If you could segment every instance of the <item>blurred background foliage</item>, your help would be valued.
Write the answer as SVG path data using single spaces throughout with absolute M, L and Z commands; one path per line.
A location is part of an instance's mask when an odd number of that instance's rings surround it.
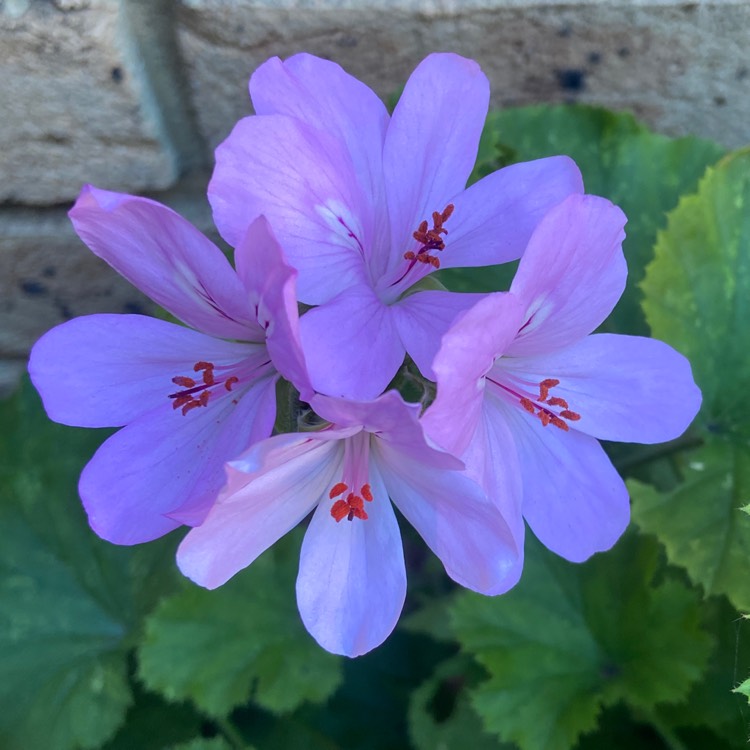
M 626 750 L 739 750 L 748 744 L 750 643 L 743 615 L 750 609 L 750 493 L 750 150 L 726 154 L 720 146 L 697 138 L 671 139 L 651 132 L 629 115 L 584 106 L 537 106 L 490 113 L 473 180 L 507 164 L 554 154 L 569 154 L 583 171 L 587 192 L 608 196 L 627 212 L 628 287 L 603 330 L 662 338 L 689 357 L 704 395 L 703 408 L 690 432 L 672 443 L 654 446 L 606 445 L 631 490 L 634 523 L 615 549 L 578 566 L 559 559 L 529 538 L 525 571 L 516 589 L 498 598 L 484 598 L 453 585 L 410 527 L 403 525 L 410 588 L 404 617 L 384 646 L 354 661 L 322 652 L 305 631 L 295 610 L 294 585 L 301 534 L 291 534 L 225 587 L 210 593 L 181 578 L 173 561 L 181 532 L 137 548 L 120 548 L 101 541 L 89 529 L 75 489 L 79 471 L 109 432 L 64 427 L 48 421 L 29 382 L 0 407 L 0 747 L 4 750 L 264 750 L 360 748 L 364 750 Z M 442 283 L 458 292 L 507 289 L 514 269 L 509 266 L 440 271 Z

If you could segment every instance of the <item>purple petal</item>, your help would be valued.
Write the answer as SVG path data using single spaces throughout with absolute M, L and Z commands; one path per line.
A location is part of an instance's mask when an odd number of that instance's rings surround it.
M 645 443 L 656 443 L 677 438 L 688 427 L 700 407 L 701 394 L 693 379 L 689 361 L 662 341 L 647 338 L 606 334 L 589 336 L 567 348 L 552 354 L 533 357 L 504 358 L 498 362 L 498 368 L 517 379 L 536 386 L 547 377 L 561 381 L 549 394 L 564 399 L 581 418 L 569 426 L 603 440 Z
M 239 280 L 221 251 L 191 224 L 169 208 L 149 199 L 101 190 L 86 185 L 69 214 L 75 230 L 91 250 L 158 304 L 186 323 L 204 332 L 220 337 L 254 341 L 261 340 L 255 327 Z
M 509 568 L 506 575 L 490 594 L 501 594 L 513 587 L 520 579 L 523 567 L 525 526 L 522 513 L 522 495 L 521 474 L 513 435 L 504 420 L 494 418 L 493 395 L 489 389 L 484 395 L 489 403 L 484 406 L 477 428 L 467 448 L 461 456 L 466 466 L 466 474 L 480 485 L 492 503 L 500 512 L 508 525 L 517 550 L 517 557 L 514 565 Z
M 365 249 L 370 246 L 373 232 L 373 207 L 369 205 L 355 175 L 350 157 L 343 143 L 327 133 L 313 129 L 301 121 L 280 115 L 248 117 L 239 121 L 227 139 L 216 149 L 216 165 L 208 190 L 216 224 L 224 238 L 234 247 L 240 243 L 250 224 L 260 215 L 265 215 L 272 226 L 290 264 L 299 271 L 298 290 L 300 300 L 310 304 L 321 304 L 351 285 L 367 279 Z
M 252 442 L 268 436 L 272 430 L 275 414 L 275 377 L 266 376 L 254 383 L 235 403 L 230 394 L 203 408 L 196 408 L 183 415 L 166 404 L 157 408 L 120 430 L 102 445 L 81 474 L 79 491 L 94 531 L 103 538 L 117 544 L 134 544 L 152 540 L 179 526 L 181 522 L 167 516 L 183 509 L 197 522 L 202 521 L 224 484 L 224 463 L 246 449 Z
M 524 323 L 516 340 L 506 352 L 512 356 L 532 355 L 559 349 L 578 341 L 597 327 L 609 314 L 624 290 L 627 274 L 627 269 L 621 246 L 624 236 L 623 228 L 626 219 L 621 210 L 605 199 L 594 196 L 572 195 L 548 213 L 534 232 L 521 261 L 510 290 L 527 306 Z
M 411 294 L 391 306 L 397 330 L 403 344 L 423 375 L 429 379 L 435 380 L 432 364 L 440 347 L 442 338 L 458 315 L 476 304 L 484 295 L 478 294 L 463 294 L 434 290 L 429 290 Z
M 433 365 L 437 383 L 437 397 L 424 415 L 422 422 L 430 438 L 447 450 L 459 455 L 464 451 L 477 427 L 483 403 L 484 376 L 513 339 L 519 326 L 523 309 L 513 295 L 506 293 L 495 293 L 485 297 L 459 318 L 445 335 Z
M 383 304 L 369 286 L 357 285 L 347 289 L 329 302 L 304 314 L 300 321 L 301 339 L 313 387 L 319 392 L 334 396 L 361 400 L 372 399 L 381 393 L 396 373 L 404 358 L 404 350 L 389 307 Z
M 387 490 L 396 505 L 443 563 L 448 574 L 461 585 L 484 594 L 497 593 L 516 564 L 518 552 L 511 530 L 499 510 L 488 498 L 478 485 L 461 472 L 437 469 L 409 459 L 383 441 L 375 440 L 373 453 Z
M 371 464 L 369 481 L 374 499 L 366 504 L 368 519 L 336 522 L 331 515 L 329 502 L 321 503 L 313 516 L 302 546 L 297 584 L 297 602 L 302 619 L 307 629 L 321 646 L 331 652 L 352 657 L 364 654 L 382 643 L 393 630 L 403 607 L 406 590 L 406 576 L 399 528 L 381 478 Z
M 337 440 L 325 441 L 298 434 L 284 434 L 265 441 L 250 452 L 258 455 L 248 456 L 249 462 L 260 464 L 251 477 L 231 466 L 228 470 L 229 483 L 203 523 L 188 534 L 178 548 L 177 561 L 182 573 L 203 587 L 212 589 L 221 585 L 238 572 L 248 566 L 261 554 L 302 520 L 324 496 L 341 464 L 342 442 Z
M 506 419 L 515 438 L 522 475 L 523 497 L 523 514 L 537 538 L 553 552 L 573 562 L 582 562 L 596 552 L 609 549 L 623 533 L 628 524 L 630 515 L 629 499 L 625 485 L 598 442 L 593 438 L 573 430 L 566 432 L 551 425 L 544 427 L 538 419 L 515 407 L 503 404 L 493 418 Z
M 439 255 L 442 268 L 481 266 L 504 263 L 521 257 L 535 228 L 549 210 L 571 194 L 583 193 L 582 177 L 576 163 L 566 156 L 555 156 L 505 167 L 485 177 L 454 198 L 454 212 L 446 223 L 445 250 Z
M 386 108 L 370 88 L 347 73 L 336 63 L 304 53 L 292 56 L 283 62 L 276 57 L 270 59 L 256 70 L 250 81 L 250 92 L 257 115 L 279 114 L 291 116 L 318 130 L 330 133 L 346 145 L 353 164 L 355 174 L 367 201 L 373 208 L 375 216 L 387 216 L 382 168 L 382 150 L 389 118 Z M 389 227 L 386 221 L 379 221 L 375 228 L 374 247 L 386 248 L 389 241 Z M 383 271 L 375 269 L 376 277 Z
M 394 111 L 386 136 L 383 154 L 384 170 L 391 227 L 392 263 L 403 263 L 403 252 L 411 249 L 414 242 L 412 235 L 422 220 L 431 221 L 433 211 L 442 212 L 455 195 L 463 190 L 473 167 L 489 103 L 489 83 L 476 63 L 454 54 L 431 54 L 420 63 L 409 79 Z
M 386 442 L 393 449 L 411 459 L 428 466 L 443 469 L 463 469 L 463 463 L 451 455 L 436 448 L 426 440 L 419 416 L 422 407 L 418 404 L 405 402 L 397 391 L 389 390 L 377 399 L 370 401 L 352 401 L 317 395 L 311 400 L 311 405 L 321 417 L 339 426 L 348 428 L 361 427 L 366 431 L 377 435 L 378 440 Z
M 180 389 L 171 380 L 176 376 L 197 376 L 193 366 L 200 361 L 209 361 L 220 367 L 232 365 L 249 357 L 264 356 L 265 346 L 225 342 L 162 320 L 136 315 L 101 314 L 76 318 L 51 329 L 35 345 L 30 355 L 29 372 L 51 419 L 64 424 L 86 427 L 108 427 L 124 425 L 162 405 L 171 406 L 169 395 Z
M 251 305 L 257 312 L 258 322 L 265 335 L 268 352 L 276 369 L 295 386 L 304 400 L 309 400 L 313 393 L 300 340 L 298 311 L 296 293 L 296 271 L 286 263 L 281 249 L 265 217 L 259 217 L 251 225 L 235 253 L 237 271 L 248 293 Z

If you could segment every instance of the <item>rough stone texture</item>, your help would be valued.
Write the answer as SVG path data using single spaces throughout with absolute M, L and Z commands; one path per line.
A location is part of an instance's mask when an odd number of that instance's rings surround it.
M 349 0 L 183 0 L 180 15 L 180 37 L 192 84 L 194 106 L 204 135 L 214 148 L 225 136 L 238 118 L 250 112 L 246 82 L 253 69 L 271 55 L 287 56 L 303 50 L 334 59 L 385 97 L 398 88 L 421 58 L 433 50 L 452 50 L 479 60 L 492 83 L 494 106 L 546 102 L 581 101 L 630 110 L 659 130 L 674 135 L 693 133 L 736 147 L 750 141 L 750 66 L 746 52 L 750 27 L 750 4 L 746 2 L 679 3 L 675 2 L 560 3 L 556 1 L 523 3 L 512 0 L 493 0 L 462 2 L 371 0 L 366 3 Z
M 129 72 L 118 43 L 119 15 L 117 0 L 35 2 L 8 0 L 0 6 L 0 101 L 2 105 L 0 129 L 0 203 L 53 204 L 74 199 L 84 181 L 130 191 L 166 188 L 177 178 L 174 161 L 157 140 L 154 127 L 143 119 L 140 104 L 141 88 Z

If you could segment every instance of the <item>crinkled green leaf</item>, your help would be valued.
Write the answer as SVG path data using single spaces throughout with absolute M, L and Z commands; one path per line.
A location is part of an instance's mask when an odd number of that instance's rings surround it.
M 470 704 L 467 691 L 469 680 L 476 677 L 478 670 L 469 659 L 458 657 L 447 661 L 440 665 L 433 676 L 411 694 L 409 705 L 409 735 L 416 750 L 498 750 L 513 750 L 513 746 L 502 743 L 482 729 L 480 719 Z
M 673 139 L 651 132 L 627 113 L 616 113 L 600 108 L 581 105 L 539 105 L 530 107 L 510 108 L 490 113 L 481 141 L 475 176 L 479 177 L 507 164 L 561 154 L 571 156 L 581 168 L 587 193 L 604 196 L 621 206 L 628 218 L 624 248 L 630 270 L 626 290 L 606 325 L 609 330 L 644 335 L 649 333 L 640 308 L 642 294 L 638 287 L 645 266 L 652 257 L 657 230 L 665 225 L 666 215 L 677 203 L 680 196 L 693 190 L 707 166 L 716 162 L 725 152 L 718 144 L 692 137 Z M 441 274 L 445 283 L 459 291 L 494 291 L 507 287 L 514 271 L 511 265 L 487 269 L 462 269 Z
M 633 518 L 643 530 L 656 535 L 665 546 L 670 562 L 685 568 L 693 581 L 702 586 L 707 594 L 725 594 L 739 610 L 750 611 L 750 586 L 748 582 L 748 565 L 750 561 L 750 519 L 740 508 L 750 496 L 750 447 L 714 440 L 684 456 L 683 482 L 670 491 L 662 493 L 650 485 L 633 480 L 628 482 L 633 504 Z
M 197 738 L 185 743 L 170 746 L 167 750 L 232 750 L 232 746 L 222 737 L 216 737 L 212 738 Z M 253 750 L 248 746 L 244 746 L 242 750 Z
M 297 613 L 294 586 L 297 568 L 296 554 L 291 554 L 292 540 L 285 539 L 221 588 L 210 592 L 193 585 L 163 601 L 147 622 L 146 637 L 139 651 L 139 673 L 147 686 L 162 693 L 170 700 L 191 699 L 203 710 L 214 716 L 223 716 L 252 697 L 260 705 L 274 712 L 289 712 L 305 701 L 323 701 L 334 691 L 341 679 L 341 660 L 320 648 L 306 632 Z
M 703 602 L 702 611 L 705 627 L 716 637 L 716 645 L 703 678 L 692 686 L 687 699 L 677 704 L 662 707 L 659 712 L 672 726 L 708 730 L 739 750 L 746 750 L 748 728 L 746 712 L 743 707 L 744 699 L 731 693 L 740 678 L 750 673 L 750 624 L 743 620 L 724 597 L 713 597 Z
M 127 650 L 137 631 L 142 614 L 173 579 L 170 551 L 158 544 L 147 550 L 120 549 L 98 539 L 87 525 L 76 490 L 79 473 L 105 433 L 68 428 L 49 422 L 32 387 L 28 383 L 10 400 L 0 404 L 0 524 L 4 530 L 0 552 L 0 746 L 5 750 L 96 748 L 106 741 L 121 723 L 132 697 L 127 677 Z
M 697 382 L 703 391 L 702 423 L 710 432 L 731 434 L 746 440 L 750 435 L 750 402 L 745 389 L 750 380 L 750 357 L 747 352 L 750 339 L 750 148 L 732 154 L 706 173 L 695 194 L 683 198 L 669 216 L 666 229 L 659 233 L 654 260 L 648 267 L 642 286 L 645 296 L 643 308 L 654 335 L 670 343 L 690 359 Z
M 658 546 L 654 540 L 630 535 L 621 540 L 616 549 L 576 567 L 529 542 L 523 578 L 516 588 L 502 597 L 488 598 L 466 593 L 457 598 L 453 611 L 453 625 L 462 647 L 489 671 L 490 678 L 475 689 L 472 702 L 487 728 L 505 741 L 514 741 L 526 750 L 568 750 L 581 733 L 595 729 L 600 708 L 623 701 L 634 708 L 646 710 L 659 703 L 680 701 L 703 672 L 712 641 L 699 627 L 699 596 L 676 581 L 653 582 L 658 560 Z

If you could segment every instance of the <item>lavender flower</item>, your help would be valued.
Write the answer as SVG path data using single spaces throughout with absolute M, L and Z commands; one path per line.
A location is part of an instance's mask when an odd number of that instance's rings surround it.
M 265 219 L 259 218 L 249 227 L 236 250 L 237 274 L 218 248 L 183 218 L 154 201 L 85 187 L 70 214 L 77 232 L 93 251 L 154 300 L 195 330 L 141 315 L 91 315 L 66 322 L 46 333 L 33 347 L 28 370 L 51 418 L 64 424 L 88 427 L 126 426 L 107 440 L 84 469 L 78 487 L 92 527 L 101 537 L 123 545 L 153 540 L 182 524 L 201 522 L 224 482 L 223 464 L 256 441 L 271 434 L 276 410 L 275 384 L 280 372 L 309 397 L 311 392 L 298 339 L 294 272 L 285 262 Z
M 475 161 L 489 100 L 489 83 L 476 63 L 450 53 L 427 56 L 410 77 L 392 117 L 373 92 L 333 63 L 303 53 L 284 61 L 272 57 L 254 73 L 249 84 L 256 116 L 242 119 L 216 153 L 217 165 L 208 190 L 216 224 L 230 245 L 237 242 L 255 216 L 267 215 L 291 264 L 299 271 L 299 300 L 317 306 L 301 319 L 301 335 L 313 384 L 319 392 L 351 398 L 374 398 L 385 388 L 408 353 L 426 377 L 433 377 L 431 365 L 443 334 L 457 314 L 474 304 L 479 297 L 432 290 L 403 294 L 436 268 L 491 265 L 519 258 L 540 217 L 567 195 L 583 191 L 579 170 L 568 157 L 555 157 L 504 168 L 464 189 Z

